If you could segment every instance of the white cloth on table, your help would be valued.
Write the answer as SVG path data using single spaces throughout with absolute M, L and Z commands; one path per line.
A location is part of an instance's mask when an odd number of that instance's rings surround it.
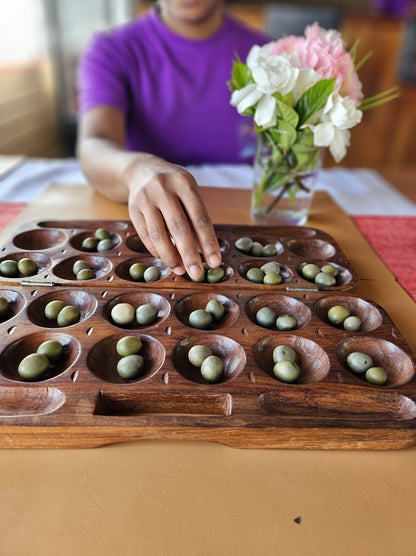
M 350 215 L 375 215 L 416 216 L 416 204 L 403 195 L 375 171 L 370 169 L 353 169 L 336 167 L 321 170 L 318 179 L 317 190 L 326 190 L 338 204 Z M 78 161 L 72 157 L 67 159 L 26 159 L 0 179 L 0 201 L 31 202 L 52 183 L 64 183 L 85 185 L 87 181 L 80 168 Z M 252 167 L 248 165 L 208 165 L 188 166 L 187 169 L 193 174 L 200 186 L 207 186 L 250 189 L 252 185 Z

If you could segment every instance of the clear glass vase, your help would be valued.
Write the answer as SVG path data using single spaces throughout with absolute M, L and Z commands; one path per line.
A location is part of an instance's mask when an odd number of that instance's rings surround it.
M 324 149 L 313 146 L 311 134 L 300 132 L 296 141 L 289 148 L 285 150 L 277 144 L 267 134 L 259 133 L 257 139 L 256 154 L 254 164 L 254 179 L 251 210 L 253 218 L 260 224 L 269 225 L 303 225 L 307 220 L 310 207 L 313 197 L 318 174 L 322 165 Z

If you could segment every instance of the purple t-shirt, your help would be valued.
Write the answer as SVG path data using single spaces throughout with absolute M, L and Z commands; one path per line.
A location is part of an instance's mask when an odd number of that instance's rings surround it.
M 251 46 L 255 44 L 264 44 L 271 39 L 259 31 L 253 30 L 227 13 L 222 26 L 214 36 L 196 41 L 176 35 L 161 20 L 154 8 L 145 15 L 110 31 L 96 35 L 81 59 L 78 70 L 79 113 L 100 105 L 108 105 L 119 109 L 125 114 L 127 130 L 126 149 L 156 154 L 172 162 L 180 164 L 221 163 L 234 163 L 247 162 L 253 155 L 254 136 L 252 129 L 252 119 L 239 115 L 236 109 L 229 104 L 231 94 L 226 82 L 230 79 L 233 60 L 238 56 L 244 62 Z

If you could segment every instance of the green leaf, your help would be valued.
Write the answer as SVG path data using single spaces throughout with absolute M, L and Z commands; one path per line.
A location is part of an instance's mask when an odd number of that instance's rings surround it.
M 288 151 L 295 141 L 296 141 L 297 135 L 296 129 L 289 123 L 284 120 L 278 119 L 278 128 L 280 132 L 280 145 L 284 151 Z
M 335 78 L 330 79 L 325 79 L 314 84 L 303 94 L 296 104 L 295 109 L 299 115 L 299 121 L 298 126 L 302 126 L 313 114 L 322 108 L 330 94 L 333 92 L 335 85 Z
M 240 89 L 250 83 L 254 82 L 252 76 L 251 70 L 247 66 L 246 64 L 238 61 L 234 61 L 232 71 L 232 79 L 229 83 L 231 89 L 233 90 Z
M 284 102 L 277 100 L 277 105 L 281 115 L 282 119 L 289 124 L 294 128 L 298 126 L 299 117 L 298 113 L 290 106 Z

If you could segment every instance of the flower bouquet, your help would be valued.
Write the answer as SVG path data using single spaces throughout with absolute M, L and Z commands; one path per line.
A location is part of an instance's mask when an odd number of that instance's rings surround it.
M 232 92 L 230 104 L 235 106 L 240 114 L 253 117 L 258 140 L 255 161 L 255 180 L 252 201 L 252 212 L 255 219 L 266 222 L 272 221 L 284 224 L 302 224 L 306 221 L 315 182 L 322 161 L 324 149 L 328 148 L 335 161 L 339 163 L 346 154 L 350 139 L 350 129 L 361 122 L 363 111 L 397 97 L 398 93 L 396 87 L 365 99 L 357 71 L 368 58 L 370 53 L 356 64 L 357 41 L 348 52 L 339 31 L 325 30 L 315 23 L 305 28 L 305 37 L 288 36 L 262 46 L 254 45 L 247 56 L 246 64 L 237 59 L 233 64 L 232 77 L 228 84 Z

